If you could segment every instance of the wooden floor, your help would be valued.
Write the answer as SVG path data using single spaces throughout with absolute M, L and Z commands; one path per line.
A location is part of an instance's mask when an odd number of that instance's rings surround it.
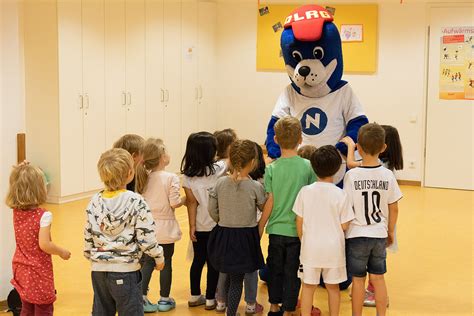
M 473 192 L 423 188 L 407 186 L 402 186 L 404 197 L 400 203 L 400 214 L 398 228 L 398 233 L 400 252 L 388 255 L 388 271 L 386 278 L 389 291 L 390 304 L 389 315 L 473 315 L 473 269 L 472 264 L 473 210 Z M 58 299 L 55 305 L 55 316 L 90 315 L 92 299 L 89 263 L 82 257 L 83 239 L 84 209 L 88 201 L 79 201 L 67 204 L 48 206 L 54 215 L 52 234 L 55 242 L 68 248 L 72 253 L 71 261 L 63 261 L 54 257 L 54 269 Z M 193 315 L 214 315 L 215 311 L 208 312 L 200 307 L 189 309 L 187 303 L 189 292 L 189 272 L 190 262 L 186 260 L 186 252 L 189 240 L 186 210 L 180 207 L 176 214 L 183 231 L 184 239 L 177 243 L 174 259 L 172 295 L 177 300 L 177 308 L 167 314 L 180 316 Z M 328 315 L 327 296 L 324 289 L 317 289 L 315 303 L 322 311 L 324 315 Z M 343 291 L 342 297 L 341 315 L 351 315 L 349 291 Z M 258 301 L 265 306 L 265 316 L 268 309 L 266 284 L 259 282 Z M 154 300 L 158 300 L 158 274 L 155 273 L 152 280 L 150 297 Z M 365 308 L 364 315 L 375 315 L 375 308 Z M 265 236 L 262 240 L 262 249 L 266 252 L 268 240 Z

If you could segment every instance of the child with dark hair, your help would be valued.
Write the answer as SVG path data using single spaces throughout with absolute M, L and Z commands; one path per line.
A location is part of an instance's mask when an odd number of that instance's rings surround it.
M 204 305 L 206 310 L 211 310 L 216 308 L 216 290 L 219 273 L 209 261 L 207 246 L 210 233 L 216 224 L 209 214 L 208 209 L 209 197 L 208 190 L 216 184 L 218 178 L 225 175 L 227 171 L 227 166 L 225 160 L 215 161 L 217 149 L 217 140 L 213 134 L 206 132 L 192 133 L 188 138 L 185 152 L 181 166 L 181 173 L 184 175 L 183 180 L 183 186 L 186 196 L 186 203 L 188 211 L 190 238 L 193 244 L 194 256 L 190 271 L 191 296 L 188 302 L 188 306 L 192 307 Z M 203 268 L 207 261 L 207 287 L 205 297 L 201 295 L 201 276 Z
M 244 278 L 247 273 L 254 273 L 256 278 L 256 271 L 264 265 L 260 242 L 257 218 L 257 208 L 262 209 L 266 199 L 263 186 L 249 177 L 249 173 L 255 168 L 257 152 L 254 142 L 247 140 L 238 140 L 231 145 L 229 157 L 232 168 L 232 172 L 229 176 L 218 179 L 215 187 L 209 193 L 209 214 L 218 224 L 210 234 L 208 247 L 211 264 L 219 271 L 227 274 L 228 289 L 227 294 L 227 308 L 226 315 L 235 316 L 237 311 L 242 292 Z M 255 307 L 248 314 L 255 314 Z
M 257 152 L 257 157 L 255 169 L 251 172 L 249 174 L 250 177 L 254 180 L 258 181 L 263 184 L 263 180 L 265 172 L 266 165 L 264 157 L 262 148 L 258 143 L 254 142 Z
M 221 131 L 218 131 L 214 132 L 214 136 L 216 137 L 217 141 L 217 158 L 218 160 L 227 159 L 229 155 L 229 151 L 231 144 L 237 140 L 237 136 L 234 130 L 229 128 Z
M 331 316 L 339 315 L 340 297 L 339 283 L 347 280 L 345 252 L 345 242 L 344 233 L 354 216 L 347 197 L 343 190 L 333 184 L 333 178 L 340 167 L 342 160 L 335 146 L 326 145 L 319 148 L 310 157 L 312 167 L 318 177 L 318 181 L 301 189 L 292 208 L 296 215 L 296 223 L 299 236 L 301 240 L 301 248 L 299 276 L 303 283 L 301 303 L 301 316 L 311 316 L 313 296 L 322 275 L 328 294 L 328 303 Z

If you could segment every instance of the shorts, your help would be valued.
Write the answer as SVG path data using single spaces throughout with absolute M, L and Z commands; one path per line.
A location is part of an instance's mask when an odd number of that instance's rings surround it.
M 334 268 L 321 268 L 305 267 L 304 269 L 301 263 L 298 272 L 298 276 L 302 281 L 303 283 L 307 284 L 316 285 L 320 284 L 321 274 L 325 284 L 338 284 L 343 282 L 347 280 L 347 274 L 345 266 Z
M 348 269 L 350 274 L 355 277 L 365 277 L 367 273 L 371 274 L 382 275 L 387 272 L 386 265 L 386 238 L 356 237 L 358 238 L 351 238 L 346 240 L 346 248 L 347 250 L 346 257 Z

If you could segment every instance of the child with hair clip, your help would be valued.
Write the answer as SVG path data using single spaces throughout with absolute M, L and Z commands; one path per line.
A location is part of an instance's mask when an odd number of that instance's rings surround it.
M 215 136 L 207 132 L 198 132 L 190 135 L 187 140 L 186 149 L 181 165 L 181 172 L 184 176 L 183 179 L 183 186 L 186 196 L 186 205 L 188 210 L 189 226 L 189 232 L 193 247 L 193 260 L 190 271 L 191 296 L 188 302 L 189 307 L 204 305 L 206 310 L 212 310 L 216 308 L 216 290 L 219 273 L 209 262 L 208 255 L 208 241 L 210 233 L 216 224 L 210 216 L 208 210 L 209 195 L 208 190 L 214 186 L 219 178 L 225 175 L 227 171 L 227 167 L 226 160 L 220 160 L 216 162 L 217 142 Z M 207 261 L 207 287 L 205 297 L 201 295 L 201 287 L 200 289 L 202 270 Z
M 21 315 L 53 315 L 53 303 L 56 299 L 51 255 L 57 255 L 67 261 L 71 255 L 69 251 L 54 244 L 51 239 L 51 233 L 52 213 L 40 207 L 46 201 L 47 195 L 46 186 L 43 173 L 39 168 L 24 162 L 12 169 L 9 181 L 10 186 L 6 199 L 6 204 L 13 209 L 13 219 L 15 235 L 16 247 L 12 262 L 13 274 L 12 284 L 19 294 L 22 302 L 22 310 Z
M 176 306 L 175 300 L 169 296 L 171 288 L 172 278 L 172 257 L 174 253 L 175 242 L 181 239 L 182 234 L 178 223 L 175 216 L 175 209 L 181 206 L 185 203 L 185 199 L 180 196 L 180 179 L 176 174 L 165 171 L 166 166 L 171 162 L 165 146 L 161 139 L 150 138 L 144 143 L 143 150 L 143 161 L 137 166 L 136 177 L 136 191 L 142 195 L 150 208 L 155 224 L 155 228 L 157 239 L 164 251 L 165 263 L 165 267 L 160 273 L 160 299 L 157 304 L 151 303 L 147 297 L 148 288 L 155 265 L 155 260 L 147 255 L 143 255 L 143 262 L 141 270 L 143 279 L 142 285 L 144 308 L 144 312 L 154 312 L 156 311 L 165 312 L 175 308 Z
M 263 267 L 264 262 L 260 244 L 257 217 L 257 208 L 263 209 L 266 199 L 264 188 L 260 183 L 250 178 L 248 174 L 256 168 L 257 150 L 253 141 L 247 140 L 238 140 L 231 145 L 229 155 L 232 173 L 228 176 L 219 179 L 213 189 L 209 191 L 209 213 L 213 220 L 218 223 L 211 233 L 208 246 L 211 264 L 219 271 L 227 274 L 228 283 L 226 316 L 235 316 L 237 311 L 242 292 L 244 278 L 246 273 L 252 273 L 256 274 L 256 270 Z
M 264 309 L 262 305 L 257 302 L 258 274 L 258 270 L 251 273 L 246 273 L 244 278 L 245 298 L 246 305 L 245 314 L 249 315 L 262 313 Z M 220 273 L 219 278 L 217 294 L 217 304 L 216 311 L 219 313 L 224 313 L 226 309 L 228 280 L 226 273 Z M 249 173 L 250 178 L 258 182 L 263 185 L 263 179 L 266 166 L 261 146 L 254 142 L 255 147 L 257 151 L 257 156 L 255 169 Z M 257 212 L 257 221 L 260 219 L 261 213 L 258 209 Z
M 386 150 L 379 155 L 379 159 L 382 165 L 393 172 L 403 169 L 403 152 L 400 137 L 398 131 L 395 127 L 388 125 L 379 125 L 385 130 L 385 138 Z M 348 145 L 347 164 L 349 169 L 361 166 L 362 160 L 356 151 L 356 145 L 351 137 L 346 137 L 340 140 Z M 371 307 L 376 307 L 375 296 L 375 290 L 369 276 L 369 282 L 366 291 L 366 295 L 364 301 L 364 306 Z M 398 252 L 398 247 L 397 236 L 395 227 L 393 244 L 386 248 L 393 252 Z

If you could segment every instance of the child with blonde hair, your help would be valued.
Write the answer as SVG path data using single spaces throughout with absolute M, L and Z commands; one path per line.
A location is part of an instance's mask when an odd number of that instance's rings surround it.
M 135 134 L 125 134 L 120 138 L 113 144 L 113 148 L 120 148 L 124 149 L 131 154 L 134 161 L 134 163 L 135 169 L 143 158 L 143 146 L 145 141 L 143 137 Z M 135 179 L 131 179 L 133 180 L 127 184 L 127 190 L 135 191 Z
M 160 299 L 157 305 L 151 303 L 147 297 L 149 283 L 154 269 L 155 263 L 154 259 L 145 254 L 143 257 L 143 262 L 141 270 L 143 279 L 142 286 L 145 313 L 158 311 L 165 312 L 175 308 L 176 306 L 175 300 L 169 296 L 171 288 L 172 278 L 172 257 L 174 253 L 175 242 L 181 239 L 181 231 L 175 215 L 175 209 L 183 205 L 186 200 L 180 196 L 180 179 L 176 174 L 165 171 L 166 166 L 171 162 L 162 139 L 150 138 L 144 143 L 143 150 L 143 161 L 137 166 L 136 181 L 136 192 L 142 194 L 150 208 L 155 222 L 157 239 L 164 251 L 165 263 L 165 267 L 160 273 Z
M 298 193 L 303 186 L 311 184 L 315 181 L 316 177 L 309 161 L 298 156 L 297 149 L 302 141 L 302 129 L 300 121 L 293 117 L 286 117 L 279 120 L 275 125 L 275 140 L 281 149 L 281 157 L 267 166 L 264 178 L 265 189 L 269 196 L 259 223 L 259 230 L 261 236 L 267 222 L 266 231 L 269 235 L 269 240 L 267 264 L 269 273 L 268 284 L 269 301 L 271 305 L 269 316 L 289 316 L 295 313 L 301 282 L 297 275 L 299 267 L 299 260 L 301 243 L 298 236 L 296 225 L 296 214 L 292 211 L 294 203 Z
M 208 245 L 210 261 L 214 268 L 221 272 L 226 273 L 228 286 L 227 297 L 227 316 L 235 316 L 237 311 L 242 292 L 244 277 L 246 273 L 253 273 L 256 277 L 258 269 L 264 266 L 263 257 L 260 246 L 260 239 L 258 230 L 257 213 L 258 208 L 263 209 L 266 199 L 263 186 L 258 182 L 250 178 L 249 173 L 255 169 L 257 156 L 257 150 L 253 141 L 247 140 L 238 140 L 231 145 L 229 155 L 230 163 L 233 171 L 229 176 L 218 179 L 216 185 L 209 193 L 209 214 L 218 225 L 211 232 Z M 255 314 L 255 305 L 249 314 Z
M 312 155 L 317 149 L 318 148 L 313 145 L 305 145 L 298 148 L 297 155 L 305 159 L 310 160 Z
M 22 302 L 22 315 L 53 315 L 53 303 L 56 299 L 51 255 L 57 255 L 67 261 L 71 255 L 69 251 L 54 244 L 51 239 L 51 233 L 52 213 L 40 207 L 46 200 L 47 196 L 46 186 L 43 173 L 39 168 L 24 162 L 13 168 L 9 181 L 10 186 L 6 199 L 6 204 L 13 209 L 13 217 L 16 245 L 16 249 L 12 260 L 13 276 L 11 282 L 19 294 Z
M 97 165 L 100 177 L 105 186 L 105 190 L 99 192 L 93 196 L 86 210 L 87 219 L 84 231 L 84 238 L 85 242 L 84 255 L 91 263 L 94 296 L 92 316 L 112 316 L 116 314 L 131 316 L 143 316 L 142 290 L 139 260 L 144 252 L 155 261 L 155 269 L 160 270 L 164 267 L 163 249 L 159 246 L 155 232 L 155 225 L 150 209 L 142 196 L 134 192 L 126 190 L 126 185 L 135 177 L 133 157 L 124 149 L 115 148 L 107 151 L 102 154 Z

